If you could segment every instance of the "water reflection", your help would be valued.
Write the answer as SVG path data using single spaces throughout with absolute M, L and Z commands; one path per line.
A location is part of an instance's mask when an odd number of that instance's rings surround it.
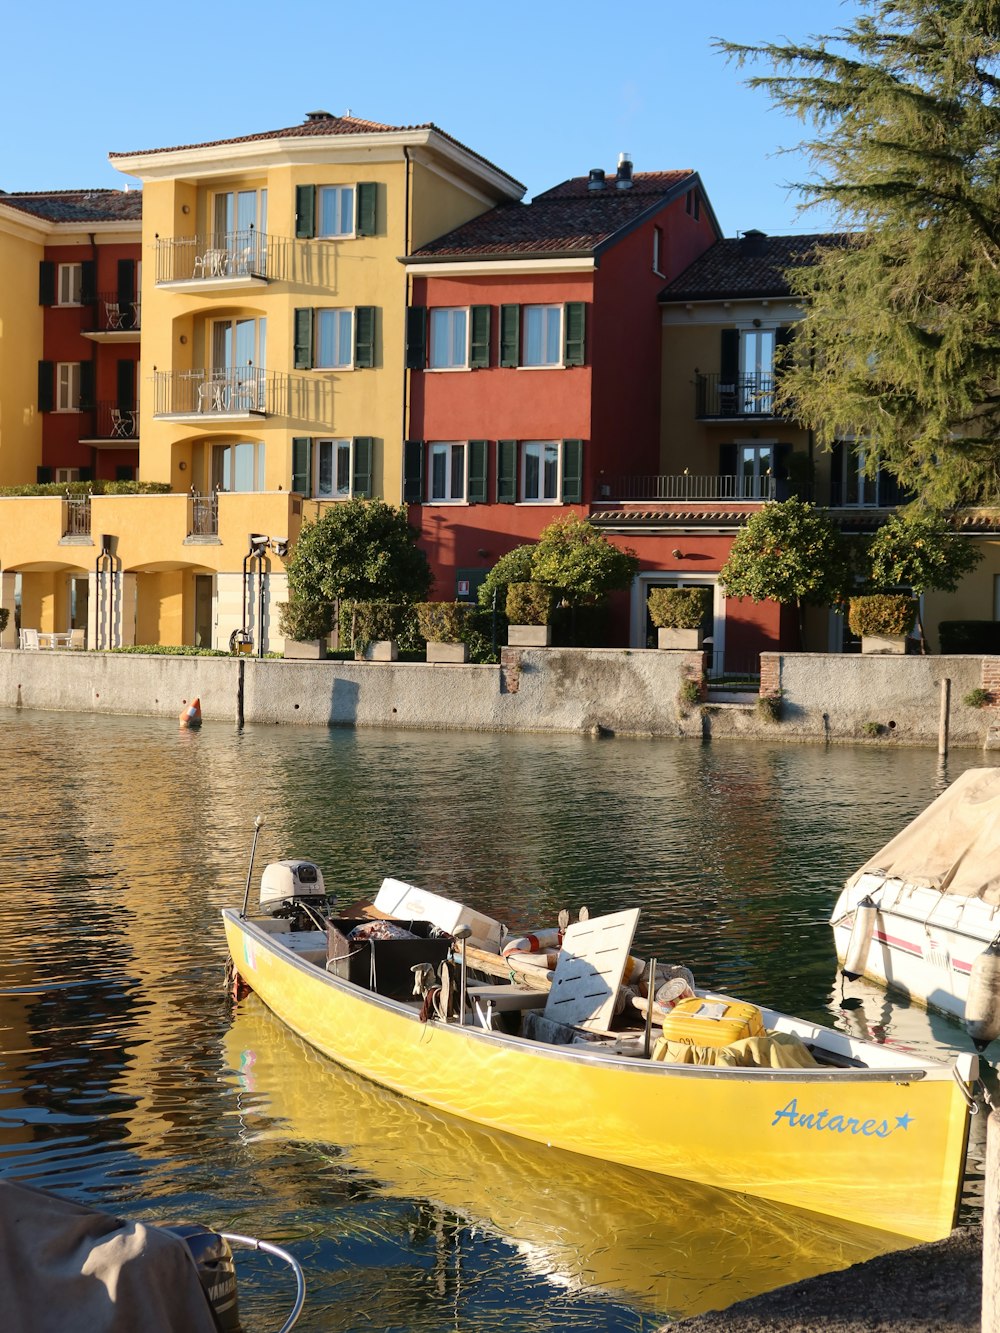
M 637 950 L 691 965 L 701 982 L 813 1018 L 934 1050 L 969 1049 L 959 1025 L 851 986 L 841 995 L 828 916 L 843 879 L 932 798 L 940 775 L 933 752 L 470 735 L 205 726 L 194 734 L 156 720 L 7 712 L 0 853 L 0 1172 L 150 1220 L 195 1220 L 292 1244 L 310 1270 L 306 1328 L 351 1327 L 349 1311 L 365 1310 L 364 1327 L 414 1329 L 651 1328 L 661 1316 L 722 1304 L 741 1290 L 748 1267 L 773 1284 L 789 1274 L 771 1255 L 793 1248 L 809 1270 L 851 1262 L 861 1242 L 825 1224 L 792 1225 L 775 1210 L 626 1174 L 608 1191 L 605 1171 L 505 1144 L 511 1188 L 485 1135 L 449 1129 L 324 1067 L 261 1015 L 241 1010 L 234 1023 L 221 987 L 224 946 L 217 912 L 242 900 L 254 814 L 265 813 L 257 864 L 293 854 L 317 860 L 344 902 L 373 892 L 385 874 L 413 880 L 521 927 L 553 925 L 559 909 L 642 907 Z M 287 1306 L 287 1278 L 252 1260 L 250 1293 L 278 1316 Z M 950 777 L 982 756 L 951 756 Z M 974 1155 L 968 1207 L 978 1203 Z

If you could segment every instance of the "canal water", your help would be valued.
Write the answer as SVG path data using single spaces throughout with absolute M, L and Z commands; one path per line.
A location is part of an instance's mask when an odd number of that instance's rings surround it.
M 373 895 L 387 874 L 429 887 L 522 928 L 553 926 L 560 909 L 642 907 L 635 952 L 690 965 L 700 983 L 877 1038 L 943 1054 L 971 1047 L 959 1026 L 858 983 L 841 992 L 828 917 L 843 879 L 981 754 L 963 752 L 942 771 L 933 752 L 907 750 L 405 732 L 206 726 L 194 733 L 158 720 L 5 711 L 0 855 L 0 1173 L 145 1222 L 196 1222 L 289 1246 L 306 1270 L 308 1294 L 300 1329 L 501 1333 L 561 1329 L 644 1331 L 908 1243 L 798 1211 L 547 1151 L 437 1116 L 336 1069 L 283 1029 L 252 997 L 233 1009 L 224 992 L 220 908 L 242 903 L 255 814 L 265 815 L 256 864 L 291 856 L 316 860 L 342 904 Z M 292 1298 L 288 1273 L 263 1255 L 239 1254 L 241 1307 L 248 1333 L 277 1330 Z M 981 1200 L 981 1144 L 976 1127 L 962 1215 L 972 1219 Z

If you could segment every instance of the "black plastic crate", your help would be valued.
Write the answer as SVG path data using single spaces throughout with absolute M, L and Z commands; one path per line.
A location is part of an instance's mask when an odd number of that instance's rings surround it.
M 437 935 L 433 924 L 425 921 L 393 920 L 392 924 L 406 929 L 419 938 L 412 939 L 366 940 L 353 941 L 346 937 L 357 925 L 372 924 L 367 919 L 333 919 L 328 923 L 327 940 L 327 970 L 333 975 L 384 995 L 400 998 L 412 995 L 414 979 L 412 969 L 416 964 L 429 963 L 436 968 L 448 957 L 452 946 L 451 937 Z

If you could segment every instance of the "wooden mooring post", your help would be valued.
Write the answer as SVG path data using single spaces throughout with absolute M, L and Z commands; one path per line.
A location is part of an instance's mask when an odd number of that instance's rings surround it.
M 951 683 L 950 678 L 945 677 L 940 680 L 940 705 L 938 750 L 939 756 L 946 756 L 948 751 L 950 702 L 950 691 Z
M 990 1113 L 987 1123 L 983 1214 L 982 1299 L 982 1330 L 1000 1329 L 1000 1111 L 994 1110 Z

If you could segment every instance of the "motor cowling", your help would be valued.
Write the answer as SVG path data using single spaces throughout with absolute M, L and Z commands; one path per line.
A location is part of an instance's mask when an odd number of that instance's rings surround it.
M 235 1265 L 231 1248 L 223 1236 L 197 1224 L 189 1224 L 162 1228 L 184 1240 L 194 1260 L 200 1281 L 219 1333 L 243 1333 L 238 1311 Z
M 284 860 L 266 865 L 262 875 L 259 894 L 259 904 L 261 911 L 270 915 L 283 915 L 300 903 L 306 903 L 322 909 L 326 904 L 326 894 L 322 873 L 314 863 L 302 860 Z

